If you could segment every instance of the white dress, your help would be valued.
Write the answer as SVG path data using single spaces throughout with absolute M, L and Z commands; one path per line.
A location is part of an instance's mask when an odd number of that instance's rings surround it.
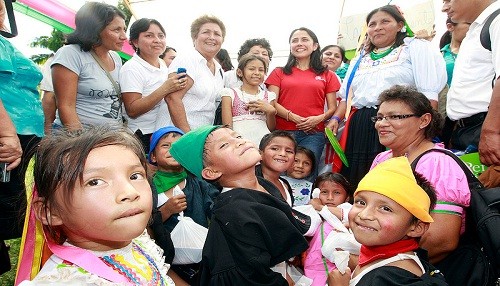
M 246 104 L 251 101 L 259 100 L 264 100 L 268 102 L 271 102 L 276 99 L 276 93 L 265 90 L 260 90 L 259 94 L 253 95 L 242 92 L 241 89 L 224 88 L 221 92 L 221 97 L 227 96 L 231 98 L 232 106 L 233 126 L 233 130 L 239 133 L 245 138 L 250 140 L 258 146 L 263 136 L 271 132 L 270 131 L 267 126 L 266 116 L 264 112 L 251 113 L 246 108 Z

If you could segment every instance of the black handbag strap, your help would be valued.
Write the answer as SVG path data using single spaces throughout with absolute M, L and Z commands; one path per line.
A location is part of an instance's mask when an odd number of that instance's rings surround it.
M 416 167 L 416 166 L 421 157 L 429 153 L 433 152 L 437 152 L 445 154 L 452 158 L 461 168 L 465 174 L 467 178 L 468 183 L 471 190 L 479 187 L 483 187 L 481 183 L 472 172 L 469 168 L 463 161 L 450 151 L 445 149 L 433 149 L 435 148 L 427 150 L 421 154 L 411 163 L 411 167 L 414 172 Z

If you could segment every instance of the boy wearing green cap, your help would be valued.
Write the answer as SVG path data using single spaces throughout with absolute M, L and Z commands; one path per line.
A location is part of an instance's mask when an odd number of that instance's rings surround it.
M 228 128 L 219 126 L 204 126 L 187 133 L 174 143 L 170 151 L 173 157 L 190 172 L 209 181 L 215 181 L 223 188 L 214 205 L 212 218 L 203 252 L 202 266 L 199 285 L 289 285 L 285 277 L 290 278 L 284 273 L 277 273 L 270 268 L 302 253 L 309 246 L 302 235 L 311 230 L 311 219 L 307 216 L 293 211 L 289 205 L 281 198 L 281 194 L 272 183 L 255 175 L 255 166 L 261 159 L 259 151 L 253 143 L 244 139 L 234 131 Z
M 361 180 L 354 194 L 354 203 L 349 215 L 349 226 L 356 240 L 362 244 L 360 252 L 358 265 L 352 272 L 348 269 L 343 275 L 337 269 L 330 272 L 328 280 L 328 286 L 367 285 L 447 285 L 442 274 L 426 261 L 425 256 L 426 252 L 418 248 L 418 242 L 433 220 L 429 213 L 436 203 L 436 196 L 430 183 L 417 173 L 414 174 L 406 157 L 397 157 L 388 160 L 376 166 Z
M 178 140 L 185 133 L 177 127 L 171 126 L 167 126 L 157 130 L 152 134 L 150 142 L 150 151 L 148 155 L 148 159 L 150 163 L 157 166 L 157 170 L 153 176 L 153 180 L 154 189 L 158 194 L 158 202 L 157 207 L 161 214 L 164 229 L 169 233 L 173 230 L 179 221 L 179 213 L 183 212 L 184 216 L 189 217 L 198 224 L 207 228 L 211 215 L 211 211 L 213 204 L 213 200 L 220 192 L 212 185 L 199 178 L 187 173 L 181 165 L 171 156 L 170 151 L 172 144 Z M 191 264 L 187 265 L 172 265 L 171 269 L 177 274 L 186 282 L 193 284 L 196 278 L 195 274 L 199 268 L 199 264 Z M 178 278 L 174 274 L 173 278 Z M 177 279 L 176 283 L 180 283 Z

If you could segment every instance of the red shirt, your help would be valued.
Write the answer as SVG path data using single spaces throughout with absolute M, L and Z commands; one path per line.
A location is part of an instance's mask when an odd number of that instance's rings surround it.
M 284 74 L 282 68 L 275 68 L 268 77 L 265 82 L 266 86 L 272 85 L 277 86 L 280 90 L 277 96 L 277 102 L 285 108 L 302 117 L 316 116 L 325 113 L 325 101 L 327 93 L 335 92 L 340 89 L 340 84 L 336 76 L 332 71 L 328 70 L 317 76 L 311 68 L 304 71 L 292 66 L 292 73 L 289 75 Z M 297 130 L 295 122 L 290 121 L 286 121 L 286 118 L 276 116 L 276 129 L 283 130 Z M 324 129 L 324 122 L 317 125 L 317 130 L 322 132 Z

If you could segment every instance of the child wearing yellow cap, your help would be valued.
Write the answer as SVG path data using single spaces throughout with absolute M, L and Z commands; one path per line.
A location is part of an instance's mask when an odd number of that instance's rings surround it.
M 351 273 L 350 269 L 343 275 L 337 270 L 330 271 L 327 285 L 447 285 L 442 274 L 426 261 L 425 252 L 418 247 L 418 242 L 433 220 L 428 212 L 435 206 L 436 198 L 433 188 L 420 174 L 413 173 L 406 157 L 396 157 L 388 160 L 378 165 L 367 174 L 360 182 L 354 194 L 354 203 L 349 215 L 349 224 L 356 240 L 362 244 L 359 259 L 358 265 Z
M 286 273 L 275 272 L 271 268 L 303 252 L 309 246 L 303 236 L 305 233 L 314 231 L 314 225 L 309 217 L 296 212 L 284 201 L 278 189 L 270 182 L 255 175 L 255 166 L 262 159 L 258 149 L 253 143 L 227 127 L 215 126 L 204 126 L 186 133 L 171 145 L 170 154 L 191 173 L 206 180 L 217 182 L 222 188 L 220 195 L 216 198 L 211 221 L 203 252 L 200 285 L 280 285 L 287 286 L 289 277 Z

